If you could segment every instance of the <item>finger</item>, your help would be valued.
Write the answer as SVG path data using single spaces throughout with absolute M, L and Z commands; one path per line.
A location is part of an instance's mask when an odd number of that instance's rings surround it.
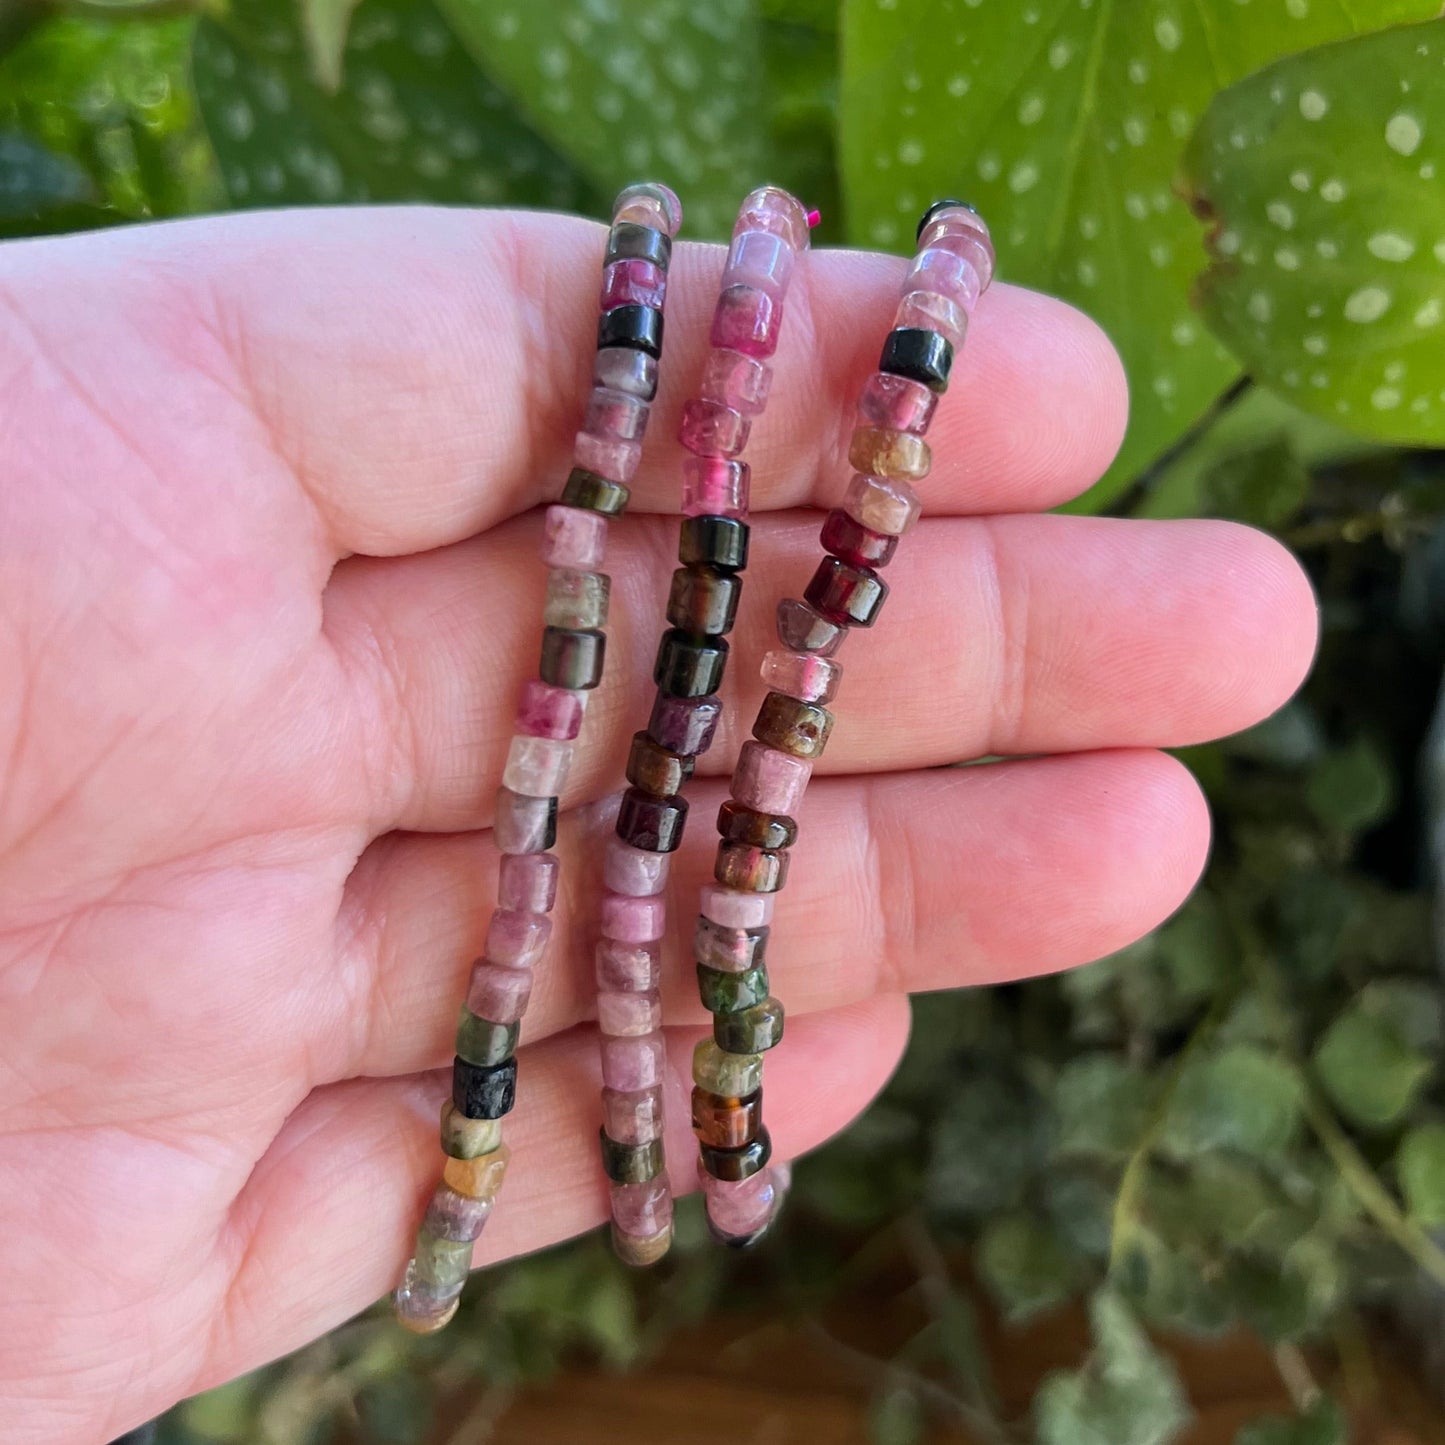
M 768 963 L 772 987 L 794 1017 L 887 993 L 1001 982 L 1081 964 L 1115 951 L 1155 927 L 1181 903 L 1197 879 L 1208 850 L 1209 817 L 1198 787 L 1183 766 L 1161 753 L 1119 752 L 818 783 L 809 792 L 786 888 L 778 899 Z M 440 1065 L 451 1056 L 456 1013 L 494 901 L 495 864 L 489 841 L 477 835 L 396 835 L 373 846 L 349 883 L 336 958 L 318 967 L 310 1016 L 318 1036 L 307 1049 L 331 1078 L 403 1073 Z M 564 883 L 547 958 L 539 968 L 522 1035 L 531 1042 L 594 1016 L 593 948 L 602 845 L 611 823 L 607 810 L 591 809 L 565 819 L 559 842 Z M 692 825 L 671 870 L 664 964 L 664 1013 L 669 1022 L 703 1022 L 689 947 L 700 885 L 710 876 L 715 839 L 711 821 L 725 790 L 714 781 L 692 789 Z
M 187 310 L 198 332 L 223 344 L 232 388 L 255 408 L 254 425 L 234 440 L 249 466 L 277 452 L 290 464 L 323 515 L 328 540 L 339 552 L 408 553 L 455 541 L 559 493 L 590 384 L 604 231 L 592 222 L 541 214 L 400 208 L 260 213 L 154 227 L 42 254 L 66 272 L 63 287 L 51 273 L 29 282 L 39 295 L 74 287 L 113 297 L 117 273 L 157 294 L 155 343 L 172 349 Z M 1086 488 L 1110 462 L 1124 429 L 1127 393 L 1118 357 L 1098 327 L 1062 302 L 1001 285 L 984 298 L 932 437 L 938 461 L 928 491 L 938 511 L 1048 508 Z M 838 251 L 810 255 L 792 287 L 769 408 L 750 449 L 757 509 L 795 506 L 834 491 L 846 474 L 846 440 L 857 386 L 876 363 L 905 263 L 875 254 Z M 634 504 L 641 510 L 677 511 L 679 409 L 697 381 L 724 256 L 722 248 L 681 244 L 672 268 L 661 388 Z M 70 296 L 77 315 L 86 315 L 84 295 Z M 133 296 L 136 315 L 147 315 L 145 296 Z
M 879 628 L 859 631 L 843 653 L 844 676 L 822 773 L 926 766 L 985 755 L 1194 743 L 1249 726 L 1291 695 L 1310 664 L 1316 628 L 1314 598 L 1298 563 L 1271 538 L 1234 524 L 1017 516 L 925 521 L 887 572 L 892 592 Z M 518 681 L 536 672 L 544 571 L 534 560 L 534 522 L 518 520 L 481 539 L 427 557 L 343 564 L 327 596 L 326 626 L 363 699 L 374 760 L 357 782 L 381 788 L 360 801 L 375 828 L 458 830 L 485 823 L 509 742 Z M 618 788 L 629 738 L 645 724 L 662 607 L 674 561 L 674 522 L 637 518 L 617 531 L 606 681 L 593 697 L 566 795 L 573 802 Z M 775 600 L 800 593 L 819 556 L 815 518 L 790 514 L 758 526 L 724 691 L 724 724 L 703 769 L 727 771 L 750 729 L 762 694 L 755 661 L 772 645 Z
M 295 1113 L 253 1173 L 220 1246 L 239 1266 L 214 1328 L 215 1348 L 200 1389 L 310 1340 L 372 1302 L 396 1284 L 440 1164 L 435 1135 L 446 1075 L 432 1074 L 387 1081 L 360 1080 L 315 1091 Z M 598 1067 L 596 1035 L 580 1029 L 525 1051 L 519 1061 L 524 1083 L 505 1132 L 513 1155 L 499 1204 L 475 1253 L 478 1265 L 536 1249 L 597 1225 L 607 1218 L 607 1191 L 596 1157 Z M 857 1115 L 883 1086 L 901 1055 L 908 1029 L 907 1001 L 893 997 L 797 1022 L 767 1065 L 768 1124 L 777 1158 L 788 1159 L 817 1146 Z M 699 1031 L 669 1031 L 668 1166 L 676 1193 L 693 1190 L 695 1146 L 686 1122 L 691 1047 Z

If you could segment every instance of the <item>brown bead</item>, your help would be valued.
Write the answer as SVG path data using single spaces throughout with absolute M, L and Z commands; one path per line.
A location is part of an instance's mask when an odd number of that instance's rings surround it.
M 756 1138 L 735 1149 L 722 1149 L 700 1142 L 700 1158 L 702 1166 L 714 1179 L 737 1182 L 750 1178 L 767 1165 L 771 1156 L 771 1144 L 768 1130 L 760 1125 Z
M 627 782 L 653 797 L 674 797 L 693 774 L 694 761 L 664 749 L 651 739 L 647 732 L 641 731 L 633 735 L 626 771 Z
M 673 1232 L 671 1226 L 651 1236 L 635 1236 L 621 1232 L 614 1221 L 611 1228 L 612 1244 L 617 1258 L 624 1264 L 635 1267 L 646 1267 L 654 1264 L 666 1255 L 672 1242 Z
M 820 757 L 824 750 L 834 722 L 833 714 L 825 708 L 793 698 L 778 692 L 768 692 L 752 729 L 754 738 L 770 746 L 799 758 L 811 760 Z
M 895 481 L 915 482 L 928 474 L 931 464 L 931 453 L 927 444 L 920 436 L 885 428 L 857 427 L 852 436 L 849 455 L 850 464 L 859 472 Z
M 762 1094 L 761 1089 L 740 1099 L 717 1095 L 695 1087 L 692 1092 L 692 1127 L 700 1142 L 715 1147 L 734 1149 L 749 1144 L 755 1139 L 761 1124 Z
M 798 831 L 796 821 L 785 816 L 761 813 L 730 799 L 721 804 L 717 821 L 718 831 L 723 840 L 766 849 L 782 849 L 791 847 L 796 840 Z
M 758 848 L 745 844 L 723 841 L 719 843 L 715 864 L 714 877 L 720 884 L 746 892 L 769 893 L 780 891 L 787 878 L 789 854 L 785 851 Z
M 443 1173 L 444 1182 L 458 1193 L 469 1198 L 493 1198 L 500 1190 L 510 1158 L 510 1148 L 503 1142 L 491 1152 L 471 1159 L 448 1158 Z
M 741 579 L 734 573 L 703 565 L 678 568 L 673 574 L 666 615 L 670 625 L 690 635 L 711 636 L 726 634 L 733 629 L 742 587 Z

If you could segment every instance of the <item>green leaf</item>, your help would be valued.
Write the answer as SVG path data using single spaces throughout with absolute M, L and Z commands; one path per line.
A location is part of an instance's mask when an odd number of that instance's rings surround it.
M 301 0 L 302 27 L 313 76 L 317 86 L 333 94 L 341 85 L 347 34 L 358 0 Z
M 1338 1406 L 1329 1398 L 1321 1398 L 1304 1414 L 1295 1417 L 1269 1416 L 1245 1426 L 1236 1434 L 1234 1445 L 1348 1445 L 1349 1433 L 1348 1421 Z
M 1388 816 L 1394 802 L 1394 784 L 1388 763 L 1381 751 L 1369 739 L 1361 738 L 1326 755 L 1316 767 L 1309 781 L 1306 795 L 1310 805 L 1323 823 L 1347 833 L 1360 832 Z
M 510 203 L 596 210 L 593 194 L 570 166 L 518 119 L 505 95 L 479 71 L 435 8 L 424 0 L 363 0 L 351 19 L 335 94 L 316 84 L 294 0 L 260 0 L 202 20 L 195 30 L 193 64 L 196 92 L 232 200 L 237 206 L 412 200 L 473 204 Z
M 1431 1123 L 1414 1129 L 1404 1137 L 1396 1158 L 1396 1168 L 1411 1217 L 1421 1225 L 1431 1228 L 1445 1226 L 1445 1124 Z
M 1216 98 L 1188 148 L 1184 178 L 1197 210 L 1208 222 L 1212 265 L 1202 280 L 1202 299 L 1210 326 L 1250 371 L 1301 406 L 1369 437 L 1436 444 L 1445 440 L 1445 192 L 1436 171 L 1445 177 L 1445 26 L 1437 21 L 1326 46 L 1270 67 Z
M 1024 1321 L 1067 1300 L 1075 1292 L 1080 1276 L 1078 1265 L 1054 1232 L 1029 1213 L 1012 1213 L 989 1220 L 978 1243 L 976 1259 L 980 1274 L 1011 1321 Z
M 1064 1154 L 1093 1154 L 1118 1157 L 1136 1148 L 1148 1125 L 1154 1092 L 1148 1078 L 1112 1054 L 1085 1054 L 1068 1062 L 1060 1072 L 1053 1091 L 1059 1119 L 1059 1151 Z
M 0 224 L 23 220 L 38 221 L 48 212 L 87 201 L 94 197 L 90 182 L 84 171 L 67 157 L 56 155 L 25 136 L 11 133 L 0 133 Z
M 1314 1066 L 1322 1084 L 1339 1108 L 1353 1121 L 1368 1128 L 1385 1128 L 1397 1121 L 1409 1107 L 1433 1069 L 1431 1060 L 1411 1047 L 1397 1028 L 1385 1017 L 1370 1012 L 1357 1002 L 1339 1016 L 1326 1032 L 1314 1053 Z
M 935 1212 L 948 1220 L 986 1213 L 1018 1203 L 1028 1181 L 1046 1162 L 1053 1123 L 1041 1097 L 1019 1078 L 982 1070 L 959 1079 L 959 1091 L 936 1124 L 933 1141 L 934 1149 L 926 1183 L 926 1198 Z
M 994 228 L 1002 276 L 1065 296 L 1098 319 L 1121 350 L 1132 384 L 1130 428 L 1119 460 L 1083 505 L 1098 510 L 1203 412 L 1239 371 L 1237 363 L 1201 324 L 1189 301 L 1199 255 L 1198 230 L 1170 190 L 1184 143 L 1216 91 L 1283 54 L 1356 33 L 1355 6 L 1263 0 L 1246 5 L 1157 0 L 1038 0 L 984 5 L 978 0 L 848 0 L 844 10 L 841 146 L 845 191 L 853 239 L 896 248 L 911 243 L 917 214 L 934 197 L 957 194 L 977 204 Z M 1365 9 L 1371 26 L 1437 14 L 1436 0 L 1378 0 Z
M 608 196 L 629 181 L 650 178 L 667 181 L 684 194 L 689 237 L 719 238 L 729 233 L 736 206 L 748 187 L 759 179 L 767 152 L 767 109 L 758 82 L 762 68 L 758 21 L 750 0 L 652 0 L 644 6 L 574 0 L 439 0 L 442 9 L 483 67 L 508 92 L 536 129 Z
M 1256 1157 L 1273 1155 L 1286 1148 L 1294 1138 L 1299 1123 L 1301 1087 L 1293 1068 L 1283 1058 L 1247 1044 L 1236 1044 L 1188 1063 L 1176 1085 L 1163 1140 L 1172 1151 L 1186 1155 L 1216 1148 L 1231 1148 Z
M 203 1439 L 220 1442 L 238 1442 L 254 1438 L 255 1417 L 259 1399 L 259 1381 L 254 1374 L 237 1379 L 186 1400 L 179 1408 L 179 1414 L 188 1428 Z

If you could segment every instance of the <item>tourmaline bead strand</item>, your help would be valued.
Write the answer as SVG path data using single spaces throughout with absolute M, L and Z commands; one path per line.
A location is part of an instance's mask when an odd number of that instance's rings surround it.
M 653 674 L 658 691 L 647 728 L 633 738 L 626 771 L 628 784 L 603 861 L 606 886 L 597 954 L 598 1019 L 603 1051 L 602 1159 L 612 1193 L 613 1246 L 624 1261 L 643 1266 L 663 1257 L 671 1241 L 672 1207 L 663 1154 L 662 1044 L 658 957 L 666 920 L 663 900 L 670 854 L 681 844 L 688 808 L 680 792 L 711 742 L 720 715 L 719 699 L 747 556 L 750 468 L 740 458 L 753 425 L 765 408 L 789 280 L 808 241 L 809 219 L 800 204 L 784 191 L 765 186 L 746 198 L 734 230 L 698 394 L 683 409 L 679 436 L 689 455 L 683 465 L 679 567 L 673 576 Z M 746 1099 L 715 1091 L 693 1107 L 710 1147 L 737 1159 L 733 1173 L 756 1172 L 768 1155 L 766 1136 L 753 1124 L 761 1102 L 754 1089 Z M 703 993 L 739 1010 L 766 1000 L 766 972 L 735 969 L 713 954 L 698 960 Z M 781 878 L 786 855 L 739 837 L 733 864 L 739 876 Z
M 862 387 L 849 457 L 856 472 L 839 507 L 829 513 L 820 534 L 824 555 L 801 599 L 784 599 L 777 612 L 778 649 L 765 654 L 760 671 L 769 690 L 734 771 L 730 797 L 718 814 L 719 843 L 714 883 L 705 887 L 695 946 L 700 992 L 714 1016 L 714 1034 L 694 1054 L 693 1122 L 700 1144 L 699 1168 L 710 1231 L 729 1245 L 744 1246 L 762 1237 L 786 1187 L 769 1163 L 770 1145 L 762 1119 L 763 1056 L 784 1037 L 784 1007 L 769 993 L 765 957 L 775 895 L 786 882 L 788 851 L 797 837 L 795 817 L 812 769 L 825 750 L 834 722 L 829 708 L 843 676 L 835 656 L 851 629 L 875 624 L 889 591 L 879 574 L 922 509 L 912 484 L 926 476 L 932 458 L 924 438 L 978 299 L 993 277 L 993 253 L 986 226 L 970 208 L 953 201 L 931 207 L 919 226 L 919 249 L 905 279 L 893 326 L 882 348 L 879 369 Z
M 682 209 L 667 187 L 646 183 L 624 189 L 616 201 L 604 265 L 594 385 L 561 501 L 544 513 L 541 552 L 548 570 L 538 678 L 524 684 L 494 814 L 493 839 L 500 853 L 497 896 L 481 959 L 475 963 L 457 1028 L 451 1097 L 441 1113 L 441 1143 L 447 1161 L 393 1303 L 401 1323 L 420 1334 L 442 1328 L 452 1316 L 471 1266 L 472 1248 L 492 1211 L 510 1159 L 500 1121 L 513 1107 L 517 1085 L 516 1047 L 535 972 L 547 948 L 560 868 L 554 853 L 558 805 L 590 695 L 602 677 L 610 586 L 602 567 L 609 519 L 624 510 L 656 387 L 668 264 Z M 609 913 L 610 945 L 619 951 L 608 976 L 619 988 L 608 1019 L 623 1046 L 659 1036 L 654 939 L 659 936 L 641 896 L 636 908 Z M 610 1071 L 630 1105 L 612 1104 L 607 1118 L 619 1121 L 609 1168 L 625 1194 L 621 1212 L 636 1227 L 654 1224 L 661 1206 L 632 1182 L 661 1147 L 660 1134 L 634 1096 L 656 1086 L 645 1057 L 619 1061 Z M 634 866 L 626 875 L 645 895 L 646 866 Z

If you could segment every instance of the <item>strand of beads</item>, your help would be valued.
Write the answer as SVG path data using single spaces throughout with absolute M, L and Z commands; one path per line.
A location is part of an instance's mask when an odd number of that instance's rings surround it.
M 720 808 L 715 883 L 704 889 L 697 950 L 704 1002 L 714 1013 L 714 1037 L 699 1044 L 694 1059 L 694 1117 L 701 1142 L 699 1172 L 711 1232 L 730 1245 L 745 1246 L 760 1237 L 772 1220 L 784 1187 L 768 1164 L 769 1138 L 760 1118 L 763 1054 L 782 1039 L 785 1011 L 770 993 L 763 958 L 775 894 L 787 875 L 788 849 L 798 835 L 794 815 L 833 726 L 832 702 L 843 672 L 835 656 L 850 628 L 873 625 L 889 590 L 877 571 L 891 560 L 900 538 L 922 509 L 912 484 L 925 476 L 932 460 L 924 437 L 976 302 L 993 275 L 993 253 L 986 226 L 971 209 L 957 202 L 938 202 L 919 222 L 919 244 L 876 372 L 863 387 L 848 460 L 856 470 L 841 507 L 829 512 L 820 535 L 825 554 L 801 599 L 780 602 L 776 625 L 781 648 L 765 654 L 761 669 L 768 691 L 734 771 L 730 799 Z
M 473 1247 L 492 1210 L 510 1158 L 500 1123 L 515 1101 L 519 1028 L 549 936 L 559 880 L 559 859 L 549 851 L 555 841 L 558 803 L 590 693 L 601 681 L 610 581 L 600 570 L 610 519 L 626 507 L 657 380 L 663 329 L 663 307 L 672 242 L 681 222 L 681 207 L 671 189 L 651 183 L 626 187 L 615 203 L 604 264 L 594 386 L 561 503 L 546 509 L 541 556 L 548 567 L 540 676 L 524 684 L 494 817 L 494 841 L 501 855 L 497 895 L 482 958 L 474 965 L 457 1032 L 451 1097 L 441 1112 L 441 1145 L 447 1160 L 393 1302 L 400 1322 L 419 1334 L 441 1329 L 452 1317 L 471 1266 Z
M 767 396 L 787 288 L 797 255 L 808 246 L 809 218 L 793 196 L 766 186 L 746 197 L 737 220 L 711 329 L 711 345 L 698 396 L 684 407 L 679 440 L 691 455 L 684 464 L 680 568 L 674 573 L 654 673 L 658 690 L 648 727 L 633 737 L 615 835 L 607 843 L 596 972 L 603 1075 L 601 1153 L 610 1185 L 614 1249 L 629 1264 L 648 1265 L 665 1255 L 672 1238 L 672 1199 L 665 1171 L 660 969 L 668 864 L 683 835 L 688 805 L 680 792 L 711 742 L 721 709 L 718 695 L 741 590 L 748 543 L 749 466 L 738 459 Z

